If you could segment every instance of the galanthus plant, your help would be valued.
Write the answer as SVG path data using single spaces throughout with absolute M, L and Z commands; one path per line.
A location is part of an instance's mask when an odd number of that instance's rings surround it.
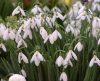
M 85 4 L 84 6 L 80 1 L 76 1 L 66 12 L 63 12 L 63 10 L 56 6 L 54 8 L 50 9 L 46 6 L 42 7 L 39 5 L 34 5 L 32 9 L 29 11 L 25 11 L 21 6 L 17 6 L 12 13 L 12 16 L 7 17 L 5 21 L 1 22 L 0 20 L 0 75 L 1 81 L 100 81 L 100 19 L 99 10 L 100 5 L 100 0 L 92 0 L 94 1 L 89 0 L 89 5 Z

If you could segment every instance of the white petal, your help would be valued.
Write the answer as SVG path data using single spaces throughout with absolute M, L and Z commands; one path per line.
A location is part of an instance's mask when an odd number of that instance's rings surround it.
M 8 40 L 9 38 L 9 33 L 7 28 L 4 33 L 3 38 L 4 40 Z
M 17 47 L 18 49 L 22 44 L 22 39 L 18 42 Z
M 77 60 L 78 59 L 75 53 L 71 50 L 71 53 L 74 59 Z
M 42 27 L 40 29 L 40 34 L 44 40 L 47 38 L 48 34 L 46 30 Z
M 64 60 L 62 56 L 59 56 L 56 60 L 55 64 L 58 65 L 59 68 L 62 64 L 63 66 L 63 62 Z
M 20 10 L 20 11 L 23 16 L 26 16 L 24 11 L 21 7 Z
M 60 76 L 60 81 L 68 81 L 67 74 L 64 72 L 62 72 Z
M 28 60 L 28 59 L 23 53 L 22 55 L 22 59 L 25 63 L 29 63 Z
M 23 69 L 22 68 L 21 72 L 24 77 L 26 77 L 27 76 L 25 70 Z
M 4 52 L 7 52 L 6 48 L 4 44 L 1 44 L 1 48 L 2 48 Z
M 22 40 L 25 47 L 27 48 L 27 43 L 23 40 Z
M 26 81 L 25 77 L 19 74 L 13 74 L 9 79 L 8 81 Z
M 91 60 L 89 64 L 89 67 L 92 67 L 94 65 L 95 57 L 96 59 L 95 55 Z
M 18 56 L 18 62 L 21 63 L 22 57 L 22 53 L 19 53 Z
M 15 34 L 13 30 L 11 32 L 10 30 L 9 37 L 12 41 L 13 40 L 15 39 Z
M 17 14 L 20 13 L 19 9 L 20 7 L 18 5 L 17 9 L 16 7 L 12 13 L 12 17 L 13 16 Z

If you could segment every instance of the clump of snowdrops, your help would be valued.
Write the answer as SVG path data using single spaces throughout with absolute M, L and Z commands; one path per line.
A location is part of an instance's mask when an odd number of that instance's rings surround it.
M 17 6 L 12 13 L 12 16 L 6 18 L 6 22 L 4 22 L 0 23 L 0 75 L 1 81 L 100 81 L 100 28 L 100 19 L 98 14 L 100 10 L 100 0 L 95 0 L 93 1 L 91 6 L 84 5 L 79 1 L 76 2 L 67 12 L 63 13 L 62 10 L 55 6 L 54 8 L 50 10 L 47 6 L 41 7 L 38 5 L 34 5 L 34 6 L 30 11 L 26 12 L 20 7 L 22 6 Z

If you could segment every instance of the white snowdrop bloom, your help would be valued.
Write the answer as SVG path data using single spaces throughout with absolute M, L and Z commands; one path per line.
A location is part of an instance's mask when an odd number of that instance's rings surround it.
M 53 44 L 54 44 L 54 43 L 58 38 L 62 39 L 62 37 L 60 33 L 59 33 L 56 29 L 53 33 L 48 35 L 48 37 L 46 37 L 45 41 L 44 39 L 44 43 L 45 43 L 49 40 L 50 43 Z
M 99 37 L 98 44 L 99 46 L 100 44 L 100 39 Z
M 7 28 L 4 32 L 3 37 L 4 40 L 8 40 L 9 38 L 9 30 Z
M 98 64 L 96 65 L 100 66 L 100 61 L 96 55 L 94 55 L 89 64 L 89 67 L 91 67 L 95 64 Z
M 29 63 L 28 60 L 28 59 L 25 55 L 25 53 L 24 55 L 21 51 L 18 55 L 18 61 L 20 64 L 22 60 L 24 63 Z
M 92 3 L 91 9 L 94 11 L 100 11 L 100 4 L 96 2 L 97 3 L 93 2 Z
M 42 13 L 43 12 L 41 8 L 37 5 L 36 5 L 32 8 L 31 12 L 35 15 L 39 13 Z
M 65 59 L 63 63 L 64 68 L 65 68 L 69 65 L 73 66 L 72 62 L 71 64 L 71 59 L 75 58 L 73 59 L 77 60 L 78 59 L 75 53 L 71 50 L 70 49 L 66 55 Z
M 65 30 L 68 34 L 71 30 L 70 28 L 71 26 L 72 25 L 68 24 Z
M 5 33 L 6 28 L 4 24 L 0 24 L 0 37 L 3 37 L 4 31 Z
M 15 38 L 15 34 L 14 30 L 10 30 L 9 34 L 9 38 L 12 40 L 16 39 Z
M 93 37 L 96 37 L 97 39 L 98 34 L 99 36 L 100 26 L 100 18 L 96 17 L 94 17 L 92 23 L 92 33 Z
M 17 34 L 20 34 L 22 32 L 23 28 L 23 23 L 19 28 L 17 32 Z
M 64 64 L 63 63 L 64 60 L 62 56 L 59 56 L 56 60 L 55 64 L 59 67 Z
M 50 12 L 50 9 L 46 6 L 44 6 L 43 9 L 43 11 L 48 12 Z
M 80 33 L 80 29 L 78 28 L 74 28 L 70 26 L 71 31 L 72 35 L 73 33 L 75 37 L 79 35 Z
M 52 34 L 49 34 L 49 38 L 48 38 L 51 44 L 54 44 L 55 39 L 53 38 Z
M 18 43 L 22 38 L 20 34 L 18 34 L 18 31 L 15 36 L 15 42 Z
M 62 13 L 62 12 L 59 8 L 55 6 L 56 7 L 52 7 L 54 8 L 50 11 L 54 12 L 57 12 Z
M 75 45 L 74 50 L 76 50 L 76 49 L 80 52 L 81 52 L 83 48 L 83 44 L 82 46 L 81 42 L 79 42 Z
M 26 81 L 25 77 L 19 74 L 12 74 L 14 75 L 10 76 L 8 81 Z
M 28 29 L 27 28 L 23 29 L 24 32 L 23 39 L 25 39 L 29 36 L 30 39 L 32 39 L 32 33 L 30 29 Z
M 27 19 L 29 20 L 24 21 L 24 28 L 28 28 L 26 29 L 30 28 L 31 24 L 31 18 Z
M 41 27 L 40 30 L 40 34 L 42 37 L 44 41 L 48 36 L 48 34 L 47 31 L 43 28 L 45 27 Z
M 18 48 L 22 45 L 24 45 L 27 49 L 27 43 L 22 39 L 20 39 L 17 45 L 17 49 Z
M 42 22 L 42 18 L 41 15 L 43 14 L 38 14 L 40 15 L 36 15 L 35 19 L 34 17 L 35 22 L 38 27 L 41 27 L 43 20 Z
M 62 39 L 62 37 L 58 30 L 55 30 L 52 34 L 52 35 L 54 39 L 55 42 L 58 38 Z
M 69 50 L 65 59 L 65 60 L 69 60 L 73 58 L 76 60 L 77 60 L 77 56 L 76 55 L 72 50 Z
M 13 16 L 20 13 L 24 16 L 26 16 L 24 10 L 19 6 L 17 6 L 17 9 L 16 7 L 12 13 L 12 17 Z
M 65 59 L 63 63 L 64 68 L 66 69 L 68 66 L 69 64 L 72 68 L 73 66 L 73 65 L 70 59 L 68 60 L 69 59 Z
M 87 13 L 85 12 L 87 11 L 83 11 L 83 12 L 79 14 L 76 18 L 77 19 L 79 19 L 84 20 L 86 16 Z
M 21 69 L 21 72 L 24 77 L 26 77 L 27 76 L 25 70 L 23 69 Z
M 54 26 L 55 24 L 56 19 L 56 15 L 52 15 L 54 16 L 51 18 L 52 25 Z
M 68 15 L 71 21 L 75 16 L 76 18 L 78 15 L 79 10 L 83 7 L 82 3 L 79 1 L 77 1 L 72 7 L 69 12 Z
M 62 72 L 60 76 L 60 81 L 68 81 L 67 74 L 64 72 Z
M 32 29 L 36 28 L 35 17 L 32 17 L 31 22 L 31 29 Z
M 41 61 L 45 61 L 45 60 L 41 53 L 37 51 L 36 51 L 32 57 L 30 61 L 30 63 L 34 62 L 36 66 L 40 66 L 39 65 Z
M 46 21 L 51 28 L 52 26 L 52 24 L 51 17 L 48 17 L 47 15 L 46 20 Z
M 2 42 L 0 45 L 0 49 L 1 47 L 3 51 L 6 52 L 7 52 L 7 50 L 4 44 Z
M 87 7 L 83 6 L 81 7 L 83 8 L 79 9 L 78 14 L 80 14 L 84 12 L 86 8 Z
M 64 20 L 66 16 L 64 16 L 60 13 L 58 12 L 54 12 L 54 14 L 56 17 L 57 18 L 61 19 L 63 21 Z

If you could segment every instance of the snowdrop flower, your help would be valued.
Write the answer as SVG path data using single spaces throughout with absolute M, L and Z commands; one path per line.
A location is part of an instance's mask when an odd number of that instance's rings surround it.
M 21 51 L 18 55 L 18 61 L 20 64 L 22 60 L 24 63 L 29 63 L 28 60 L 28 59 L 25 55 L 25 53 L 24 55 Z
M 100 44 L 100 39 L 99 37 L 98 44 L 99 46 Z
M 79 9 L 78 14 L 79 14 L 83 13 L 85 11 L 86 7 L 84 6 L 83 6 Z
M 94 17 L 92 23 L 92 33 L 93 37 L 96 37 L 97 39 L 98 34 L 99 36 L 100 26 L 100 18 L 96 17 Z
M 20 34 L 18 34 L 18 31 L 15 36 L 15 42 L 18 43 L 22 38 Z
M 22 45 L 24 45 L 27 49 L 27 43 L 22 39 L 21 38 L 17 44 L 17 48 L 18 48 Z
M 73 65 L 71 61 L 72 60 L 68 60 L 67 62 L 66 58 L 63 63 L 64 68 L 66 69 L 68 66 L 69 64 L 72 68 L 73 66 Z
M 77 19 L 85 20 L 87 12 L 86 14 L 86 11 L 83 11 L 83 12 L 79 14 L 76 18 Z
M 26 77 L 27 76 L 25 70 L 23 69 L 21 69 L 21 72 L 24 77 Z
M 14 74 L 11 76 L 10 77 L 8 81 L 26 81 L 25 77 L 19 74 Z
M 24 29 L 24 32 L 23 39 L 25 39 L 29 36 L 30 39 L 32 39 L 32 33 L 30 29 Z
M 35 20 L 35 17 L 32 17 L 31 22 L 31 29 L 32 29 L 36 28 L 37 30 Z
M 27 19 L 29 20 L 24 21 L 24 28 L 28 28 L 26 29 L 30 28 L 31 24 L 31 18 Z
M 5 33 L 6 28 L 4 24 L 0 24 L 0 37 L 3 37 L 4 31 Z
M 77 1 L 72 7 L 69 12 L 68 15 L 71 21 L 73 18 L 74 18 L 78 16 L 78 14 L 79 10 L 83 7 L 82 3 L 79 1 Z
M 64 16 L 60 13 L 58 12 L 54 12 L 54 16 L 57 18 L 59 18 L 63 21 L 64 20 L 66 16 Z
M 62 13 L 62 12 L 59 8 L 55 6 L 51 11 L 53 12 L 57 12 Z
M 42 37 L 44 41 L 48 36 L 48 34 L 47 31 L 43 28 L 45 27 L 41 27 L 40 30 L 40 34 Z
M 53 24 L 52 23 L 52 18 L 47 16 L 46 19 L 46 21 L 51 28 Z
M 15 38 L 15 34 L 14 30 L 10 30 L 9 34 L 9 38 L 12 40 L 16 39 Z
M 35 5 L 31 11 L 34 15 L 39 14 L 37 13 L 42 13 L 43 12 L 41 8 L 37 5 Z
M 65 30 L 68 34 L 71 30 L 70 28 L 71 26 L 72 25 L 68 24 Z
M 45 61 L 45 59 L 44 58 L 40 52 L 36 51 L 32 57 L 30 61 L 31 64 L 34 60 L 35 65 L 38 66 L 39 66 L 39 65 L 41 61 Z
M 62 37 L 58 30 L 55 30 L 52 34 L 53 38 L 54 36 L 54 40 L 55 42 L 58 38 L 62 39 Z
M 99 11 L 100 13 L 100 3 L 99 5 L 100 0 L 99 2 L 94 2 L 97 0 L 93 0 L 95 1 L 93 2 L 92 3 L 91 9 L 94 11 Z
M 4 40 L 8 40 L 9 38 L 9 30 L 7 28 L 4 32 L 3 37 Z
M 75 45 L 74 50 L 76 50 L 76 49 L 80 52 L 81 52 L 83 48 L 83 44 L 82 46 L 81 42 L 79 42 Z
M 19 6 L 15 9 L 14 10 L 12 13 L 12 17 L 13 16 L 20 13 L 24 16 L 26 16 L 24 10 Z
M 68 81 L 67 74 L 64 72 L 62 72 L 60 76 L 60 81 Z
M 0 48 L 2 48 L 4 52 L 7 52 L 5 45 L 2 43 L 0 44 Z
M 35 22 L 38 27 L 41 27 L 43 21 L 41 20 L 43 20 L 42 15 L 43 14 L 38 14 L 40 15 L 36 15 L 35 19 L 34 17 Z
M 70 27 L 72 34 L 74 34 L 75 37 L 79 35 L 80 34 L 80 30 L 81 29 L 77 28 Z
M 65 68 L 69 65 L 73 66 L 72 62 L 71 64 L 71 59 L 75 58 L 73 59 L 77 60 L 77 57 L 75 53 L 71 50 L 69 50 L 69 52 L 67 54 L 63 63 L 64 68 Z
M 63 63 L 64 60 L 62 56 L 59 56 L 56 60 L 55 64 L 59 67 L 64 64 Z
M 51 44 L 55 44 L 54 43 L 58 38 L 62 39 L 62 37 L 60 33 L 56 30 L 51 34 L 49 34 L 49 35 L 44 41 L 44 43 L 48 42 L 46 41 L 49 40 Z
M 98 56 L 94 55 L 89 64 L 89 67 L 91 67 L 95 64 L 98 64 L 96 65 L 100 66 L 100 60 L 96 57 Z
M 50 9 L 46 6 L 44 6 L 43 9 L 44 12 L 50 12 Z

